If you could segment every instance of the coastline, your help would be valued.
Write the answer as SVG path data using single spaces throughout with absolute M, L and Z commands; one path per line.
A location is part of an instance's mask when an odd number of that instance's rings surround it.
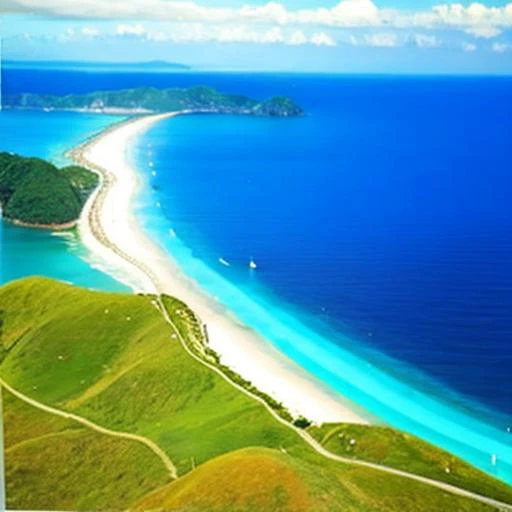
M 9 110 L 34 111 L 42 111 L 46 113 L 57 112 L 69 112 L 108 115 L 125 115 L 129 116 L 144 115 L 149 115 L 156 114 L 156 112 L 151 110 L 140 108 L 88 108 L 50 108 L 42 109 L 39 107 L 23 107 L 4 105 L 2 109 Z
M 11 224 L 15 226 L 36 229 L 56 231 L 63 231 L 71 229 L 77 226 L 79 219 L 77 219 L 61 224 L 39 224 L 26 222 L 21 220 L 2 217 L 2 219 Z
M 133 140 L 161 120 L 192 113 L 190 110 L 128 119 L 114 125 L 69 153 L 74 161 L 98 173 L 101 179 L 100 185 L 85 204 L 77 226 L 82 240 L 92 253 L 118 272 L 120 280 L 129 284 L 134 290 L 147 293 L 165 293 L 181 299 L 196 313 L 207 328 L 210 347 L 220 355 L 222 362 L 251 382 L 260 390 L 283 404 L 295 417 L 304 416 L 316 423 L 339 422 L 367 424 L 368 419 L 355 405 L 332 391 L 319 380 L 301 368 L 271 344 L 239 321 L 232 314 L 203 292 L 196 283 L 185 276 L 173 259 L 145 234 L 139 225 L 133 211 L 133 203 L 143 184 L 141 176 L 127 159 L 127 150 Z

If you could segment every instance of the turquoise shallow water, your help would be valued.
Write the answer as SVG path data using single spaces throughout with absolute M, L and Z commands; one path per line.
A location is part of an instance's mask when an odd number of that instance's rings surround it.
M 91 267 L 87 261 L 88 255 L 76 236 L 73 232 L 57 235 L 47 231 L 15 227 L 2 221 L 0 225 L 0 283 L 5 283 L 28 276 L 44 276 L 88 288 L 113 291 L 127 291 L 126 287 L 100 270 Z
M 0 132 L 2 136 L 0 144 L 0 150 L 13 152 L 26 156 L 33 156 L 48 159 L 60 167 L 68 162 L 65 156 L 65 152 L 121 118 L 115 116 L 97 115 L 68 112 L 54 112 L 48 113 L 36 111 L 18 111 L 2 110 L 0 114 Z
M 79 242 L 75 233 L 71 231 L 59 237 L 47 231 L 16 227 L 0 220 L 0 284 L 24 277 L 38 275 L 52 278 L 90 288 L 117 291 L 127 291 L 127 288 L 103 272 L 93 267 L 87 262 L 88 254 Z M 72 113 L 17 112 L 9 111 L 0 111 L 0 132 L 2 136 L 0 143 L 0 151 L 8 151 L 27 156 L 34 156 L 48 159 L 60 166 L 68 163 L 64 155 L 67 150 L 77 145 L 94 133 L 98 132 L 119 119 L 113 116 L 103 116 Z

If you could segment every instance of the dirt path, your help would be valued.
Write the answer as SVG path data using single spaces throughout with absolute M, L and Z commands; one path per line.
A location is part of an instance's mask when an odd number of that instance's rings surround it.
M 294 431 L 319 454 L 329 459 L 353 466 L 360 466 L 416 481 L 462 497 L 466 497 L 490 506 L 500 511 L 512 512 L 512 504 L 510 505 L 446 483 L 387 466 L 355 459 L 347 458 L 337 455 L 327 450 L 306 431 L 295 426 L 282 418 L 268 405 L 266 401 L 250 392 L 230 379 L 217 367 L 205 361 L 191 351 L 174 323 L 170 317 L 160 297 L 158 299 L 159 307 L 166 321 L 173 329 L 184 350 L 193 358 L 204 366 L 215 372 L 239 391 L 251 398 L 261 403 L 274 418 L 282 424 Z
M 83 417 L 48 406 L 29 397 L 16 390 L 0 378 L 0 385 L 16 397 L 26 403 L 45 412 L 70 420 L 75 421 L 97 432 L 114 437 L 134 441 L 144 445 L 160 458 L 169 474 L 172 479 L 176 479 L 178 476 L 176 468 L 171 460 L 159 446 L 149 439 L 142 436 L 130 433 L 114 431 L 103 427 L 96 424 Z

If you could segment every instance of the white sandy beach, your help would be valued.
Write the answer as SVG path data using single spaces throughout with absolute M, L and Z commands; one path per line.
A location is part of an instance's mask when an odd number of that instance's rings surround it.
M 82 240 L 102 265 L 136 291 L 166 293 L 177 297 L 187 303 L 207 326 L 210 345 L 221 357 L 223 363 L 229 366 L 260 389 L 284 404 L 295 415 L 302 415 L 318 423 L 339 421 L 340 422 L 367 423 L 366 419 L 351 405 L 278 351 L 273 345 L 239 322 L 202 291 L 199 286 L 185 276 L 171 257 L 142 231 L 133 212 L 133 206 L 138 190 L 143 184 L 142 178 L 130 164 L 126 151 L 134 139 L 158 121 L 179 114 L 165 114 L 138 118 L 109 129 L 73 154 L 81 163 L 102 171 L 102 187 L 88 200 L 79 222 L 79 229 Z

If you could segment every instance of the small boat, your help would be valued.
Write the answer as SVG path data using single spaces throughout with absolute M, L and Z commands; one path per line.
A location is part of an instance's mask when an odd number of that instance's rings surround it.
M 253 259 L 251 259 L 249 263 L 249 268 L 253 270 L 257 269 L 257 265 Z
M 218 260 L 221 264 L 227 267 L 230 267 L 231 266 L 229 262 L 223 258 L 221 256 Z
M 156 203 L 157 208 L 161 208 L 161 203 L 159 202 Z
M 154 164 L 153 163 L 151 160 L 149 163 L 149 167 L 151 167 L 152 168 Z
M 152 171 L 152 176 L 156 176 L 157 175 L 156 171 Z

